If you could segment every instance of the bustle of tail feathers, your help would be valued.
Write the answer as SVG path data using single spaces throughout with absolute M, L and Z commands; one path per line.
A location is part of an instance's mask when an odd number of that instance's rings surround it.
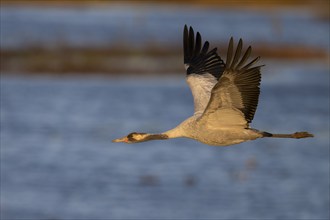
M 297 139 L 304 138 L 314 137 L 314 135 L 307 132 L 296 132 L 292 134 L 274 134 L 266 132 L 262 132 L 263 137 L 267 137 L 280 138 L 293 138 Z

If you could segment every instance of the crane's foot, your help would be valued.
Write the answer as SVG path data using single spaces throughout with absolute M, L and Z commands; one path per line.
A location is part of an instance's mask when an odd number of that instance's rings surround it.
M 298 139 L 303 138 L 314 137 L 314 135 L 307 132 L 295 132 L 293 135 L 292 133 L 292 137 Z

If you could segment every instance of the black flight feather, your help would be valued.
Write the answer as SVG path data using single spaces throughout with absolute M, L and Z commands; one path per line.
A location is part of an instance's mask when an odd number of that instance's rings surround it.
M 231 38 L 229 43 L 228 50 L 226 66 L 227 66 L 224 75 L 229 74 L 234 76 L 234 83 L 236 87 L 237 87 L 241 94 L 243 104 L 244 108 L 237 107 L 244 115 L 248 123 L 249 123 L 253 120 L 255 112 L 257 108 L 260 91 L 260 83 L 261 79 L 260 68 L 264 65 L 252 67 L 258 61 L 260 57 L 255 58 L 247 64 L 246 63 L 251 53 L 251 47 L 249 46 L 241 59 L 242 47 L 243 43 L 241 39 L 240 39 L 234 55 L 234 50 L 233 39 Z
M 198 74 L 202 75 L 208 73 L 212 74 L 215 78 L 219 79 L 225 68 L 225 65 L 223 61 L 217 53 L 217 48 L 211 49 L 213 50 L 208 51 L 209 47 L 209 42 L 207 41 L 202 45 L 202 38 L 199 32 L 197 32 L 195 40 L 195 37 L 194 31 L 192 27 L 190 27 L 188 32 L 188 28 L 185 24 L 183 37 L 184 53 L 184 64 L 188 65 L 187 71 L 187 75 L 192 74 Z

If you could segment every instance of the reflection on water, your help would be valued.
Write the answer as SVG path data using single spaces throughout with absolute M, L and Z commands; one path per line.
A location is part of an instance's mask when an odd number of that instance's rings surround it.
M 187 139 L 148 142 L 134 145 L 115 144 L 110 141 L 131 131 L 159 132 L 173 127 L 192 113 L 192 98 L 183 78 L 137 80 L 133 79 L 59 78 L 14 78 L 2 77 L 1 82 L 1 214 L 4 219 L 25 218 L 46 218 L 50 219 L 73 218 L 77 219 L 118 218 L 257 218 L 278 218 L 311 219 L 328 217 L 329 194 L 329 76 L 326 69 L 308 65 L 290 67 L 277 67 L 276 75 L 264 74 L 261 98 L 252 126 L 272 132 L 290 132 L 298 130 L 307 130 L 315 134 L 314 139 L 294 140 L 263 139 L 225 148 L 210 147 Z

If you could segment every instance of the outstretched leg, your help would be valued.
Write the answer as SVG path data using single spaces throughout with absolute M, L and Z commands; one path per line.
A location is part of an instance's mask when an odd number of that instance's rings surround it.
M 292 134 L 274 134 L 266 132 L 262 132 L 263 137 L 281 138 L 293 138 L 298 139 L 303 138 L 314 137 L 314 135 L 307 132 L 296 132 Z

